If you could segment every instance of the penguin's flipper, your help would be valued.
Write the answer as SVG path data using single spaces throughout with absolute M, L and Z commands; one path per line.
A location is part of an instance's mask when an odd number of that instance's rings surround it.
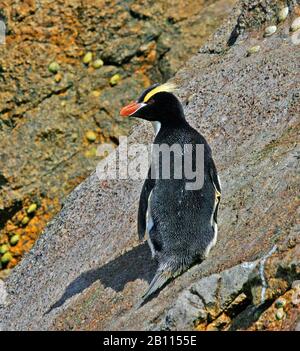
M 155 179 L 151 179 L 151 167 L 150 167 L 148 172 L 148 176 L 144 183 L 141 193 L 139 202 L 138 217 L 138 230 L 139 240 L 143 240 L 144 236 L 145 236 L 146 224 L 146 216 L 148 205 L 148 199 L 151 192 L 155 184 Z

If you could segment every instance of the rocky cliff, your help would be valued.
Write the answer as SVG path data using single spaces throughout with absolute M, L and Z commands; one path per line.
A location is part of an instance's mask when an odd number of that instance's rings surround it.
M 159 329 L 176 330 L 235 330 L 239 329 L 256 330 L 299 330 L 300 302 L 300 281 L 299 191 L 299 115 L 300 53 L 298 36 L 289 31 L 293 20 L 300 15 L 298 2 L 288 1 L 289 16 L 278 24 L 278 13 L 285 3 L 276 1 L 248 1 L 240 2 L 232 12 L 227 21 L 174 78 L 180 88 L 179 95 L 184 105 L 187 118 L 210 142 L 219 171 L 223 190 L 220 212 L 218 243 L 207 260 L 193 267 L 168 285 L 155 297 L 139 309 L 134 308 L 156 270 L 147 243 L 138 243 L 136 229 L 137 204 L 142 181 L 124 180 L 99 181 L 95 172 L 77 187 L 67 199 L 62 210 L 48 226 L 33 248 L 0 287 L 0 321 L 2 330 L 23 329 L 122 330 L 127 329 L 155 330 Z M 146 122 L 134 128 L 129 142 L 151 142 L 153 135 L 151 127 Z M 277 24 L 276 33 L 266 36 L 265 28 Z

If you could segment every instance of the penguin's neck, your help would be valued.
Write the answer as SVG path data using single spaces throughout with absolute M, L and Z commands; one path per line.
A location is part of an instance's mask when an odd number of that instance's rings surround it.
M 158 131 L 156 134 L 157 135 L 161 130 L 161 132 L 166 131 L 172 132 L 172 130 L 177 130 L 181 129 L 183 130 L 191 125 L 189 125 L 189 124 L 184 117 L 180 118 L 175 118 L 171 120 L 163 120 L 159 122 L 153 122 L 151 123 L 156 123 L 155 127 L 153 124 L 154 129 Z
M 157 121 L 151 121 L 155 134 L 156 137 L 160 131 L 165 131 L 169 130 L 169 131 L 177 129 L 184 129 L 189 126 L 188 122 L 186 121 L 184 113 L 182 108 L 181 108 L 179 109 L 178 109 L 174 112 L 170 114 L 170 113 L 165 116 L 164 117 Z

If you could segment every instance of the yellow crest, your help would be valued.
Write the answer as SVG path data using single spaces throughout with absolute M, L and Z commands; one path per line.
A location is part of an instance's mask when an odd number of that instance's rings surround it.
M 145 102 L 149 101 L 151 97 L 160 92 L 173 92 L 176 90 L 176 86 L 174 83 L 168 82 L 167 83 L 160 85 L 156 87 L 149 92 L 147 94 L 144 99 L 144 103 Z

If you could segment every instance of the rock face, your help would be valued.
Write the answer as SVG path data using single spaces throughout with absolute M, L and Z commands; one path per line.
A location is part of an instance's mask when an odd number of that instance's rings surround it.
M 283 23 L 278 24 L 277 32 L 270 37 L 264 38 L 264 28 L 273 23 L 282 3 L 275 1 L 243 1 L 237 6 L 224 26 L 219 29 L 211 40 L 176 75 L 175 80 L 180 87 L 179 95 L 184 105 L 187 118 L 207 139 L 211 145 L 220 175 L 223 191 L 220 211 L 218 243 L 207 260 L 193 267 L 168 285 L 155 297 L 139 309 L 134 308 L 156 270 L 146 243 L 138 243 L 136 229 L 137 204 L 142 181 L 126 180 L 99 181 L 95 172 L 75 189 L 67 199 L 61 212 L 49 225 L 34 247 L 5 282 L 6 303 L 0 310 L 1 328 L 5 330 L 18 329 L 32 330 L 41 329 L 103 330 L 154 329 L 180 330 L 185 329 L 209 330 L 264 329 L 297 329 L 299 318 L 300 241 L 298 219 L 299 213 L 299 197 L 297 193 L 299 182 L 299 115 L 300 53 L 299 46 L 291 38 L 289 27 L 299 8 L 295 2 L 290 2 L 291 14 Z M 130 143 L 151 142 L 153 135 L 150 124 L 140 123 L 129 137 Z M 260 45 L 260 51 L 249 56 L 246 50 L 255 45 Z M 280 295 L 287 303 L 278 309 L 277 299 Z
M 196 0 L 181 1 L 177 0 L 116 1 L 92 0 L 83 1 L 77 0 L 58 1 L 42 0 L 3 0 L 0 12 L 0 21 L 6 24 L 6 45 L 0 45 L 0 226 L 1 233 L 0 245 L 9 241 L 10 236 L 17 233 L 21 239 L 11 250 L 14 257 L 7 267 L 13 267 L 20 259 L 23 251 L 28 251 L 46 224 L 59 210 L 66 195 L 92 172 L 99 160 L 95 156 L 96 145 L 105 142 L 117 145 L 117 136 L 127 134 L 132 124 L 129 120 L 120 119 L 118 113 L 121 106 L 136 97 L 144 87 L 154 81 L 163 81 L 172 76 L 199 47 L 229 13 L 235 0 L 202 1 Z M 39 207 L 27 224 L 21 224 L 27 209 L 33 201 Z M 89 141 L 86 136 L 87 131 L 94 131 L 96 140 Z M 92 53 L 91 62 L 84 63 L 83 59 L 87 53 Z M 104 61 L 102 67 L 94 68 L 95 59 Z

